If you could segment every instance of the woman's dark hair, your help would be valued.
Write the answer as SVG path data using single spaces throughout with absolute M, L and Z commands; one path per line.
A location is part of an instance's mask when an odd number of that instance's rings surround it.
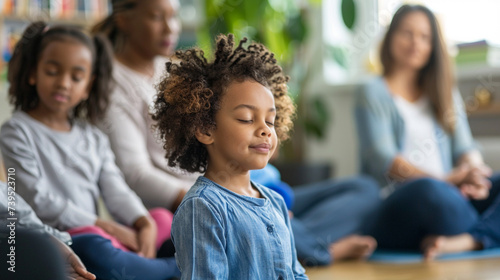
M 389 27 L 382 43 L 381 51 L 380 55 L 382 64 L 384 68 L 384 76 L 391 75 L 394 70 L 394 59 L 392 56 L 391 43 L 395 34 L 405 17 L 414 12 L 420 12 L 425 14 L 429 20 L 432 34 L 431 40 L 432 48 L 431 54 L 427 63 L 420 71 L 418 79 L 418 83 L 422 90 L 429 97 L 435 114 L 439 122 L 446 131 L 453 132 L 455 125 L 455 110 L 453 104 L 452 88 L 454 83 L 450 60 L 437 19 L 429 9 L 420 5 L 402 5 L 396 12 Z
M 197 130 L 204 132 L 216 129 L 215 116 L 221 106 L 221 101 L 226 88 L 233 82 L 254 81 L 270 89 L 273 94 L 276 108 L 276 117 L 274 125 L 279 141 L 286 140 L 293 124 L 292 119 L 296 109 L 287 93 L 287 84 L 289 77 L 284 75 L 281 67 L 277 65 L 273 54 L 261 44 L 255 43 L 251 44 L 246 48 L 242 45 L 247 41 L 246 37 L 240 41 L 238 46 L 234 49 L 234 36 L 230 34 L 226 36 L 221 34 L 217 39 L 214 61 L 208 62 L 203 51 L 195 48 L 176 52 L 174 60 L 166 64 L 167 75 L 158 86 L 158 93 L 155 100 L 153 119 L 157 122 L 156 126 L 163 141 L 169 166 L 177 166 L 189 172 L 205 172 L 208 160 L 208 153 L 205 145 L 199 142 L 195 136 Z
M 112 45 L 115 52 L 117 53 L 121 51 L 125 43 L 125 37 L 118 27 L 116 23 L 116 15 L 134 9 L 137 5 L 137 0 L 112 0 L 112 13 L 91 28 L 92 34 L 104 34 L 108 38 Z
M 99 36 L 91 38 L 76 27 L 62 26 L 49 27 L 45 22 L 34 22 L 28 26 L 22 35 L 14 50 L 13 55 L 8 65 L 8 72 L 7 76 L 10 86 L 8 91 L 10 103 L 13 105 L 15 110 L 29 111 L 38 106 L 39 100 L 35 85 L 29 85 L 30 76 L 35 73 L 41 55 L 45 48 L 52 42 L 57 41 L 74 40 L 84 45 L 91 51 L 93 59 L 92 64 L 92 74 L 93 80 L 88 99 L 83 101 L 74 108 L 73 113 L 73 117 L 86 119 L 91 122 L 95 123 L 104 116 L 108 103 L 108 98 L 112 85 L 111 81 L 112 69 L 112 58 L 109 45 L 106 38 Z

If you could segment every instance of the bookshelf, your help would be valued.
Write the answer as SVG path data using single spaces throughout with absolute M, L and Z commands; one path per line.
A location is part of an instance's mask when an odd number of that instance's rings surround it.
M 110 0 L 0 0 L 0 84 L 5 83 L 6 77 L 6 65 L 10 58 L 14 47 L 25 28 L 33 21 L 42 20 L 54 24 L 65 24 L 78 26 L 86 28 L 108 14 L 110 10 Z
M 456 74 L 457 84 L 465 103 L 467 110 L 469 122 L 472 132 L 475 137 L 500 137 L 500 126 L 497 125 L 500 118 L 500 65 L 493 65 L 485 63 L 477 63 L 468 65 L 457 65 Z M 485 101 L 481 101 L 482 98 L 486 93 L 487 97 Z

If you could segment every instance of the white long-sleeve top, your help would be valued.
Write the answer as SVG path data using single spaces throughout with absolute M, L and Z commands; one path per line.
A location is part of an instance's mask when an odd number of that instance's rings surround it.
M 0 146 L 6 168 L 15 168 L 16 190 L 33 209 L 38 217 L 46 224 L 60 230 L 65 230 L 82 226 L 94 225 L 97 218 L 97 201 L 100 194 L 103 198 L 104 202 L 111 215 L 119 222 L 131 226 L 139 217 L 147 215 L 147 211 L 139 198 L 127 185 L 120 171 L 117 166 L 107 138 L 99 129 L 85 122 L 75 121 L 70 132 L 61 132 L 53 130 L 21 111 L 17 111 L 2 127 L 0 133 Z
M 62 242 L 68 244 L 72 241 L 69 233 L 60 231 L 42 223 L 31 208 L 19 194 L 15 193 L 15 181 L 11 181 L 12 185 L 7 186 L 5 182 L 0 182 L 0 229 L 5 230 L 10 223 L 14 221 L 16 229 L 23 229 L 33 231 L 42 234 L 46 233 L 51 235 L 58 239 Z M 14 218 L 15 220 L 9 220 Z
M 186 189 L 192 186 L 199 174 L 190 175 L 175 168 L 168 167 L 163 146 L 152 127 L 153 123 L 150 113 L 156 92 L 155 86 L 162 76 L 165 63 L 165 59 L 157 59 L 156 64 L 156 73 L 154 78 L 149 78 L 127 67 L 115 60 L 113 74 L 116 83 L 106 118 L 99 125 L 102 131 L 108 135 L 112 149 L 116 157 L 116 163 L 122 171 L 128 184 L 139 196 L 147 208 L 160 207 L 170 208 L 182 188 Z

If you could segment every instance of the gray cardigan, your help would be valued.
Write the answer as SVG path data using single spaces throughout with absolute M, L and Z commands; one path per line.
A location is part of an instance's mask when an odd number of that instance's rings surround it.
M 2 127 L 0 133 L 0 146 L 6 168 L 15 168 L 16 190 L 34 210 L 39 218 L 46 224 L 61 230 L 68 230 L 76 227 L 94 225 L 97 218 L 97 201 L 99 196 L 103 196 L 104 202 L 110 213 L 117 221 L 127 225 L 132 225 L 135 220 L 142 216 L 147 215 L 147 211 L 141 201 L 125 182 L 120 171 L 116 165 L 106 136 L 99 130 L 88 123 L 75 121 L 70 132 L 59 132 L 51 129 L 34 119 L 24 112 L 18 111 Z
M 355 103 L 355 115 L 358 135 L 360 164 L 361 172 L 375 178 L 382 187 L 392 183 L 387 173 L 394 159 L 403 149 L 405 133 L 405 124 L 398 111 L 386 82 L 382 77 L 377 77 L 359 88 L 356 94 Z M 454 90 L 454 97 L 456 124 L 453 134 L 446 133 L 435 119 L 435 130 L 437 143 L 445 172 L 450 172 L 458 159 L 464 154 L 476 148 L 473 140 L 462 100 L 458 91 Z

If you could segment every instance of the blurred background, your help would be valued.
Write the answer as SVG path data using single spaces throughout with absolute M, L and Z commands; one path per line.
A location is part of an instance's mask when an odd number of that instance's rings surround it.
M 300 170 L 308 170 L 303 166 L 309 166 L 321 176 L 338 177 L 355 174 L 358 170 L 357 138 L 353 116 L 353 94 L 358 86 L 381 71 L 378 59 L 378 47 L 393 14 L 400 5 L 406 3 L 427 5 L 437 16 L 448 44 L 450 54 L 453 58 L 457 85 L 460 90 L 465 102 L 473 135 L 481 146 L 486 161 L 495 170 L 500 170 L 500 34 L 500 1 L 482 0 L 432 0 L 412 1 L 390 0 L 182 0 L 179 14 L 183 27 L 179 48 L 197 45 L 206 50 L 210 50 L 216 34 L 232 32 L 239 39 L 247 37 L 251 40 L 263 43 L 276 54 L 280 64 L 291 77 L 289 88 L 299 111 L 292 140 L 284 143 L 276 162 L 282 168 L 289 168 L 292 163 L 300 166 Z M 4 122 L 12 112 L 7 100 L 6 65 L 10 58 L 13 48 L 24 28 L 32 21 L 40 19 L 54 23 L 71 24 L 87 28 L 110 12 L 110 1 L 92 0 L 0 0 L 0 122 Z

